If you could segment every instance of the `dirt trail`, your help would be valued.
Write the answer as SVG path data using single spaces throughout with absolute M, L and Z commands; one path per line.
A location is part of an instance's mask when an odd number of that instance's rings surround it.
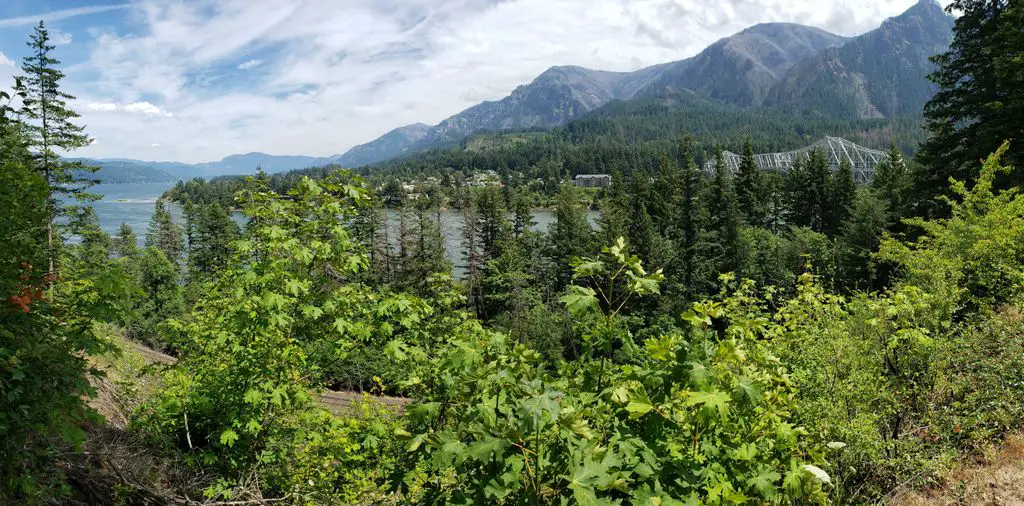
M 337 414 L 351 411 L 356 404 L 364 399 L 368 398 L 400 410 L 412 400 L 401 397 L 379 396 L 367 395 L 361 392 L 324 390 L 318 396 L 318 402 L 324 407 L 333 413 Z M 139 343 L 125 340 L 124 342 L 131 350 L 149 363 L 171 364 L 176 362 L 176 358 L 145 346 Z
M 923 506 L 928 505 L 955 506 L 1024 506 L 1024 435 L 1016 435 L 1008 438 L 1002 447 L 995 449 L 979 462 L 961 464 L 951 473 L 942 487 L 907 493 L 897 497 L 892 504 L 896 506 Z

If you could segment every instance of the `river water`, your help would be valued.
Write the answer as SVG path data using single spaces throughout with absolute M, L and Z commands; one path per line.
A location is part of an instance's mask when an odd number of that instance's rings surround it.
M 140 184 L 100 184 L 89 188 L 92 193 L 101 194 L 102 198 L 93 204 L 103 230 L 112 235 L 116 235 L 121 223 L 125 222 L 133 228 L 141 244 L 144 240 L 156 200 L 173 185 L 169 183 L 144 183 Z M 456 268 L 457 276 L 461 270 L 456 267 L 463 263 L 462 232 L 463 221 L 461 212 L 452 210 L 442 210 L 441 215 L 442 228 L 445 238 L 446 256 Z M 545 232 L 554 220 L 554 213 L 550 211 L 533 211 L 534 230 Z M 180 207 L 172 204 L 170 210 L 178 224 L 184 224 Z M 591 210 L 589 217 L 592 224 L 596 224 L 599 213 Z M 241 222 L 244 218 L 238 213 L 235 220 Z M 396 220 L 395 213 L 389 211 L 389 216 Z

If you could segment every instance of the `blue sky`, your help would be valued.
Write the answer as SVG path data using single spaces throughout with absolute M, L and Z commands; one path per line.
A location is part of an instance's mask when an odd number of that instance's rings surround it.
M 417 122 L 433 124 L 480 101 L 499 99 L 553 65 L 572 64 L 607 70 L 627 70 L 688 57 L 714 41 L 758 22 L 785 21 L 807 24 L 845 35 L 859 34 L 911 6 L 913 0 L 411 0 L 0 0 L 0 85 L 7 87 L 26 51 L 26 38 L 39 18 L 47 22 L 66 73 L 65 89 L 79 98 L 73 103 L 96 142 L 76 155 L 198 162 L 251 151 L 322 156 L 339 153 L 402 125 Z

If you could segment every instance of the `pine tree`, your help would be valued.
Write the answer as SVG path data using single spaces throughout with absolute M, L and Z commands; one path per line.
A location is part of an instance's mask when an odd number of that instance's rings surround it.
M 886 201 L 887 206 L 891 211 L 898 212 L 902 210 L 910 182 L 910 175 L 903 155 L 896 145 L 892 144 L 886 154 L 885 158 L 876 166 L 872 180 L 872 188 L 876 190 L 879 197 Z
M 697 165 L 695 153 L 697 141 L 691 136 L 682 136 L 677 143 L 677 152 L 683 168 L 679 203 L 677 215 L 673 221 L 675 225 L 672 234 L 674 238 L 676 255 L 672 265 L 665 271 L 678 281 L 674 290 L 682 295 L 684 301 L 691 301 L 698 292 L 697 284 L 700 261 L 705 249 L 702 241 L 705 218 L 701 197 L 704 192 L 704 174 Z
M 785 177 L 779 172 L 772 171 L 763 174 L 763 187 L 765 196 L 766 208 L 766 216 L 765 227 L 776 234 L 780 234 L 785 223 L 786 212 L 788 212 L 786 204 Z
M 732 171 L 727 167 L 722 150 L 718 150 L 714 158 L 715 174 L 707 189 L 708 196 L 706 200 L 708 221 L 708 230 L 711 235 L 711 240 L 716 246 L 716 253 L 717 259 L 714 263 L 716 273 L 731 272 L 737 269 L 740 247 L 740 240 L 739 229 L 741 220 L 737 197 L 732 179 Z
M 134 258 L 138 256 L 139 252 L 138 244 L 136 234 L 130 225 L 126 222 L 122 222 L 119 227 L 118 235 L 114 240 L 114 250 L 117 255 L 122 258 Z
M 406 286 L 413 288 L 415 292 L 423 294 L 427 293 L 431 276 L 440 273 L 448 273 L 452 269 L 445 258 L 445 247 L 438 205 L 434 199 L 425 197 L 418 199 L 412 204 L 413 212 L 413 235 L 415 239 L 409 260 L 409 274 L 406 280 Z
M 753 226 L 763 226 L 767 224 L 769 203 L 762 172 L 756 164 L 752 145 L 749 138 L 744 144 L 739 173 L 736 179 L 736 190 L 738 203 L 747 223 Z
M 180 262 L 185 247 L 184 242 L 183 232 L 180 226 L 176 224 L 163 199 L 158 199 L 156 203 L 147 233 L 145 244 L 147 247 L 154 246 L 163 252 L 168 261 L 176 265 Z
M 857 290 L 869 290 L 878 286 L 872 264 L 871 254 L 877 250 L 888 222 L 888 214 L 885 201 L 877 196 L 875 191 L 867 188 L 857 189 L 850 219 L 843 224 L 839 245 L 841 253 L 840 261 L 837 267 L 839 281 L 837 285 L 850 292 Z
M 827 205 L 830 192 L 830 175 L 828 161 L 824 154 L 815 149 L 811 151 L 807 158 L 801 158 L 795 161 L 787 178 L 788 194 L 788 207 L 790 211 L 790 224 L 802 227 L 807 227 L 816 232 L 823 232 L 827 224 Z
M 626 189 L 628 185 L 626 178 L 617 170 L 612 173 L 611 185 L 607 188 L 600 203 L 601 213 L 597 220 L 598 226 L 597 238 L 599 244 L 614 244 L 619 237 L 625 237 L 627 233 L 626 218 L 628 214 L 627 209 L 629 200 Z
M 35 165 L 49 185 L 53 194 L 49 202 L 50 216 L 47 232 L 48 259 L 50 272 L 56 274 L 55 234 L 53 224 L 60 212 L 57 203 L 56 195 L 72 195 L 81 200 L 95 198 L 83 191 L 92 181 L 79 177 L 80 173 L 97 171 L 98 167 L 89 167 L 80 162 L 64 160 L 58 150 L 66 153 L 90 144 L 91 140 L 82 127 L 72 122 L 80 116 L 67 106 L 67 102 L 75 97 L 61 90 L 60 83 L 65 76 L 57 67 L 61 62 L 51 56 L 55 47 L 44 24 L 41 20 L 30 37 L 28 44 L 32 52 L 23 59 L 22 70 L 26 75 L 16 80 L 16 90 L 24 97 L 21 116 L 25 122 L 30 148 L 34 151 Z
M 194 212 L 190 214 L 187 227 L 189 231 L 188 254 L 189 276 L 198 279 L 204 279 L 214 276 L 225 268 L 230 260 L 231 250 L 231 244 L 238 235 L 238 227 L 232 220 L 227 210 L 219 204 L 211 203 L 196 206 Z
M 507 213 L 501 193 L 497 187 L 484 187 L 476 195 L 476 208 L 481 251 L 484 256 L 483 261 L 485 262 L 500 256 L 502 241 L 506 234 L 511 234 L 511 229 L 507 217 Z
M 938 69 L 929 77 L 940 87 L 938 91 L 925 107 L 926 126 L 931 135 L 918 155 L 926 169 L 915 182 L 915 199 L 921 204 L 921 214 L 930 214 L 946 207 L 932 199 L 938 195 L 949 195 L 949 177 L 972 184 L 980 160 L 996 150 L 1005 139 L 1015 139 L 1003 159 L 1009 165 L 1024 166 L 1024 70 L 1024 60 L 1020 56 L 1024 50 L 1024 2 L 1002 0 L 955 0 L 946 8 L 949 12 L 958 14 L 954 28 L 954 38 L 949 51 L 932 58 Z M 1017 171 L 1004 177 L 1002 185 L 1006 187 L 1020 185 L 1021 172 Z
M 478 318 L 482 314 L 484 301 L 481 280 L 483 273 L 484 261 L 479 239 L 479 221 L 474 199 L 469 198 L 463 208 L 463 218 L 462 245 L 464 249 L 464 257 L 466 273 L 466 287 L 468 303 Z
M 825 230 L 828 235 L 836 235 L 841 232 L 842 225 L 850 216 L 854 203 L 857 187 L 854 181 L 852 164 L 849 159 L 844 157 L 841 162 L 839 170 L 833 174 L 830 179 Z
M 549 231 L 550 245 L 550 257 L 554 263 L 555 274 L 553 278 L 555 291 L 559 291 L 570 283 L 572 276 L 572 269 L 570 265 L 575 258 L 581 258 L 591 253 L 592 247 L 593 232 L 588 221 L 586 209 L 578 190 L 573 184 L 569 183 L 562 185 L 561 189 L 556 198 L 555 220 L 550 227 Z
M 514 214 L 513 233 L 516 238 L 522 237 L 523 235 L 532 231 L 536 224 L 534 220 L 529 198 L 524 192 L 517 192 L 515 196 L 514 209 Z

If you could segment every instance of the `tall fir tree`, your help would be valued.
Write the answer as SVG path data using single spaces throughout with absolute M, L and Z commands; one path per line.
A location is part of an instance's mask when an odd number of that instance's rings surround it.
M 84 127 L 73 123 L 80 116 L 68 106 L 67 102 L 76 98 L 61 89 L 61 81 L 66 75 L 56 67 L 61 63 L 51 55 L 56 46 L 51 41 L 49 33 L 41 20 L 30 37 L 28 44 L 31 52 L 23 58 L 22 70 L 25 75 L 16 80 L 16 90 L 24 97 L 20 114 L 26 127 L 28 143 L 34 154 L 35 164 L 50 187 L 52 195 L 49 204 L 50 216 L 47 232 L 48 261 L 50 272 L 56 273 L 56 260 L 54 222 L 61 213 L 58 203 L 58 196 L 72 195 L 81 201 L 95 198 L 84 191 L 93 181 L 80 177 L 82 173 L 97 171 L 99 167 L 89 167 L 78 161 L 72 161 L 62 158 L 64 154 L 89 145 L 92 139 L 85 133 Z
M 210 279 L 226 267 L 230 259 L 232 242 L 237 238 L 239 232 L 237 226 L 231 218 L 226 208 L 216 203 L 197 205 L 194 211 L 190 213 L 187 225 L 188 235 L 188 255 L 189 277 L 196 279 Z
M 627 220 L 628 194 L 626 190 L 629 185 L 621 171 L 615 170 L 612 174 L 611 184 L 605 191 L 600 203 L 601 213 L 597 221 L 598 226 L 597 239 L 600 244 L 614 244 L 617 239 L 627 235 Z
M 468 304 L 478 318 L 483 312 L 483 306 L 485 302 L 483 296 L 482 278 L 484 265 L 484 257 L 479 238 L 479 218 L 474 199 L 468 198 L 463 208 L 462 242 L 466 276 L 465 280 Z
M 756 163 L 751 140 L 745 141 L 738 174 L 736 178 L 736 187 L 737 201 L 747 223 L 752 226 L 766 226 L 768 222 L 769 200 L 762 172 Z
M 844 222 L 850 217 L 856 194 L 857 186 L 853 178 L 853 167 L 851 161 L 845 157 L 841 160 L 839 170 L 831 175 L 829 182 L 829 188 L 827 204 L 827 216 L 825 220 L 825 232 L 830 235 L 836 235 L 840 233 Z
M 704 249 L 702 241 L 705 218 L 702 197 L 704 193 L 704 174 L 696 163 L 696 141 L 691 135 L 684 135 L 677 141 L 677 151 L 682 169 L 680 195 L 677 214 L 673 220 L 675 225 L 672 233 L 675 245 L 675 257 L 666 272 L 677 282 L 668 288 L 680 294 L 684 302 L 693 300 L 698 291 L 699 265 Z
M 1024 3 L 1017 1 L 995 0 L 955 0 L 946 7 L 947 11 L 958 15 L 954 27 L 954 38 L 948 51 L 932 58 L 938 68 L 930 77 L 940 88 L 925 107 L 926 128 L 932 133 L 918 154 L 924 168 L 915 182 L 914 195 L 920 214 L 945 213 L 946 206 L 933 199 L 938 195 L 949 195 L 949 177 L 972 184 L 980 161 L 996 150 L 1007 139 L 1015 140 L 1002 158 L 1009 165 L 1024 166 L 1024 59 L 1020 56 L 1024 51 Z M 1018 186 L 1021 181 L 1021 170 L 1000 177 L 1002 187 Z
M 722 150 L 717 150 L 714 159 L 715 174 L 707 189 L 708 196 L 706 200 L 708 221 L 708 231 L 716 249 L 714 267 L 715 271 L 719 273 L 735 271 L 738 267 L 740 244 L 739 228 L 741 223 L 741 218 L 731 170 L 727 166 Z
M 857 189 L 853 205 L 851 217 L 843 225 L 838 244 L 840 252 L 839 264 L 836 269 L 838 281 L 837 285 L 847 292 L 859 290 L 867 291 L 881 287 L 877 282 L 875 267 L 872 263 L 872 254 L 877 251 L 888 222 L 888 215 L 886 202 L 878 197 L 875 191 L 866 187 Z
M 549 228 L 550 252 L 549 256 L 554 263 L 554 276 L 552 276 L 555 291 L 559 291 L 570 283 L 572 276 L 571 262 L 576 258 L 581 258 L 591 253 L 593 233 L 588 220 L 586 207 L 582 200 L 578 189 L 570 183 L 563 184 L 555 200 L 555 219 Z
M 428 293 L 431 277 L 436 274 L 450 272 L 451 268 L 446 259 L 445 252 L 444 237 L 439 212 L 439 204 L 434 198 L 424 197 L 418 199 L 410 204 L 413 210 L 412 221 L 414 240 L 408 264 L 405 285 L 416 293 L 424 294 Z
M 513 232 L 514 236 L 518 238 L 532 231 L 536 224 L 532 211 L 530 199 L 525 192 L 516 192 L 513 208 L 514 213 Z
M 890 213 L 900 213 L 904 208 L 904 204 L 910 184 L 910 174 L 903 154 L 896 145 L 892 144 L 883 159 L 876 167 L 872 179 L 871 185 L 879 197 L 885 201 Z
M 122 222 L 119 227 L 117 236 L 114 239 L 114 251 L 118 257 L 125 258 L 137 258 L 139 251 L 137 236 L 131 226 L 127 222 Z
M 787 177 L 788 195 L 788 208 L 790 212 L 790 223 L 797 226 L 807 227 L 816 232 L 823 232 L 826 227 L 828 214 L 827 207 L 830 190 L 830 173 L 827 159 L 823 153 L 816 149 L 811 151 L 808 157 L 796 160 Z
M 167 260 L 176 265 L 181 261 L 185 246 L 182 228 L 175 222 L 163 199 L 157 199 L 147 233 L 145 244 L 147 247 L 153 246 L 162 251 Z

